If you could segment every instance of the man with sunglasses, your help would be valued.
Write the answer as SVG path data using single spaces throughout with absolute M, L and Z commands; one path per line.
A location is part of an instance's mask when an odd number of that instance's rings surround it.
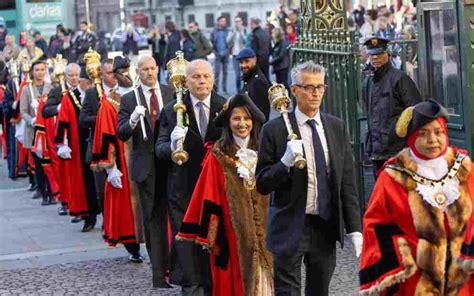
M 395 123 L 403 110 L 418 103 L 422 100 L 420 93 L 412 79 L 406 74 L 392 66 L 388 50 L 388 46 L 389 40 L 383 38 L 371 37 L 363 43 L 366 47 L 370 62 L 374 69 L 373 74 L 368 76 L 364 84 L 363 92 L 363 96 L 366 106 L 368 122 L 368 132 L 366 146 L 366 150 L 367 154 L 374 164 L 374 175 L 377 176 L 377 172 L 381 169 L 386 161 L 402 149 L 405 145 L 405 141 L 400 140 L 394 141 L 390 141 L 397 138 L 389 135 L 394 135 Z
M 267 247 L 273 255 L 275 295 L 301 295 L 301 265 L 303 260 L 306 267 L 306 295 L 328 295 L 330 281 L 336 265 L 336 240 L 344 246 L 344 234 L 348 232 L 347 237 L 354 247 L 356 256 L 360 255 L 362 245 L 361 220 L 354 171 L 354 165 L 349 133 L 345 124 L 341 119 L 320 111 L 324 93 L 324 68 L 310 60 L 293 68 L 291 75 L 293 83 L 291 90 L 297 102 L 294 112 L 287 114 L 297 139 L 288 141 L 288 134 L 283 117 L 275 118 L 264 125 L 260 139 L 260 147 L 256 169 L 257 189 L 260 194 L 271 194 L 267 226 Z M 298 156 L 306 158 L 306 166 L 301 169 L 294 165 Z

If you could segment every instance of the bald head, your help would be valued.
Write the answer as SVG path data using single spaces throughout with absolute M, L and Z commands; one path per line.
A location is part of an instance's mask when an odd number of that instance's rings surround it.
M 214 78 L 212 65 L 208 61 L 200 59 L 198 59 L 189 63 L 187 67 L 186 76 L 186 84 L 191 94 L 195 97 L 200 100 L 204 100 L 211 94 L 214 84 Z
M 159 69 L 153 57 L 151 56 L 141 56 L 138 61 L 138 64 L 137 73 L 139 76 L 141 82 L 145 85 L 150 87 L 154 87 L 157 83 L 158 82 L 157 77 Z

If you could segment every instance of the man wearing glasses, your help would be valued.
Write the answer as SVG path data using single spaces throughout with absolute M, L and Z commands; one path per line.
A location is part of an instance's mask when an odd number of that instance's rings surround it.
M 207 60 L 207 55 L 209 55 L 213 50 L 212 46 L 210 42 L 204 35 L 200 29 L 198 23 L 194 21 L 189 23 L 188 27 L 191 34 L 191 36 L 195 44 L 196 50 L 196 59 L 202 59 Z
M 405 141 L 396 137 L 394 132 L 395 128 L 395 124 L 403 110 L 420 102 L 421 102 L 421 96 L 415 84 L 408 75 L 392 66 L 390 59 L 388 48 L 389 40 L 382 38 L 372 37 L 364 42 L 368 52 L 370 62 L 374 69 L 373 74 L 368 76 L 364 84 L 363 96 L 366 106 L 368 122 L 368 131 L 366 147 L 367 154 L 374 164 L 374 174 L 376 177 L 386 161 L 402 149 L 405 145 Z
M 261 134 L 259 155 L 256 169 L 257 189 L 261 194 L 271 194 L 267 230 L 267 247 L 272 252 L 274 261 L 274 286 L 276 295 L 301 295 L 301 268 L 302 260 L 306 267 L 306 295 L 328 295 L 330 281 L 336 265 L 336 240 L 344 246 L 344 234 L 346 233 L 354 248 L 356 256 L 360 255 L 362 245 L 361 222 L 354 171 L 354 166 L 349 134 L 344 122 L 340 119 L 320 111 L 325 88 L 324 81 L 324 68 L 311 61 L 295 66 L 291 73 L 293 84 L 290 89 L 296 100 L 295 111 L 289 114 L 289 120 L 299 139 L 288 141 L 288 133 L 283 119 L 279 117 L 270 121 L 264 126 Z M 295 167 L 296 156 L 304 156 L 307 165 L 301 169 Z

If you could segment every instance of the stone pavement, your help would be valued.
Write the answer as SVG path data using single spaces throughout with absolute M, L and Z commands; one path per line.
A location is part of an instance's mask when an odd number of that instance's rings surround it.
M 57 206 L 40 206 L 40 200 L 31 200 L 32 193 L 27 191 L 27 179 L 12 181 L 6 177 L 6 162 L 2 159 L 0 163 L 0 295 L 166 295 L 180 295 L 179 288 L 171 289 L 152 289 L 151 284 L 151 274 L 149 261 L 139 264 L 128 263 L 126 251 L 122 247 L 110 248 L 101 240 L 99 227 L 88 233 L 81 233 L 82 223 L 72 224 L 69 216 L 57 216 Z M 357 295 L 357 282 L 358 262 L 354 259 L 349 241 L 345 250 L 338 250 L 337 266 L 331 285 L 330 295 Z M 146 253 L 144 245 L 141 252 Z M 101 221 L 97 223 L 100 228 Z

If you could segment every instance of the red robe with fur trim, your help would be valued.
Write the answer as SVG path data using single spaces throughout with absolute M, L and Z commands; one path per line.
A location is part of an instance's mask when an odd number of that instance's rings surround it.
M 459 198 L 447 208 L 445 212 L 428 204 L 416 190 L 416 183 L 408 174 L 386 167 L 379 177 L 376 184 L 363 220 L 364 239 L 360 275 L 361 295 L 419 295 L 451 295 L 470 296 L 474 295 L 473 277 L 474 267 L 474 217 L 472 209 L 474 202 L 474 175 L 470 159 L 466 156 L 456 176 L 459 180 Z M 388 162 L 416 173 L 417 165 L 410 157 L 407 148 Z M 449 148 L 446 157 L 449 169 L 453 166 L 458 151 L 454 148 Z
M 61 197 L 59 184 L 57 183 L 63 178 L 60 179 L 58 157 L 54 145 L 55 121 L 55 117 L 49 118 L 45 118 L 41 115 L 48 96 L 44 96 L 39 99 L 39 105 L 36 114 L 35 133 L 33 145 L 31 150 L 34 154 L 40 148 L 42 156 L 41 161 L 44 172 L 48 180 L 51 190 L 52 197 L 60 200 L 63 205 L 67 205 L 67 201 Z M 41 144 L 41 147 L 38 145 Z
M 119 139 L 116 133 L 117 129 L 118 119 L 117 111 L 109 100 L 104 97 L 101 101 L 97 116 L 92 152 L 93 154 L 93 160 L 91 166 L 94 170 L 102 170 L 112 168 L 115 164 L 122 174 L 122 188 L 114 188 L 110 182 L 106 181 L 104 199 L 104 239 L 109 245 L 114 246 L 118 243 L 132 243 L 136 242 L 135 233 L 135 225 L 128 180 L 128 173 L 124 151 L 124 142 Z
M 70 194 L 68 197 L 67 195 L 68 201 L 69 212 L 71 216 L 88 216 L 88 208 L 85 185 L 82 170 L 81 158 L 80 156 L 78 114 L 81 107 L 79 102 L 76 103 L 68 92 L 65 92 L 61 103 L 61 107 L 58 115 L 56 133 L 54 141 L 56 145 L 61 144 L 66 144 L 66 139 L 68 145 L 72 151 L 71 154 L 71 159 L 59 159 L 60 165 L 61 176 L 65 179 L 66 185 L 70 190 Z
M 244 189 L 242 180 L 237 174 L 235 162 L 229 161 L 229 157 L 219 151 L 219 140 L 214 147 L 210 147 L 203 161 L 203 167 L 180 230 L 177 236 L 177 240 L 191 240 L 206 247 L 210 252 L 213 289 L 213 296 L 228 295 L 236 296 L 253 295 L 273 295 L 272 266 L 271 254 L 265 249 L 265 234 L 266 216 L 268 208 L 268 196 L 263 196 L 257 193 L 256 189 L 250 190 Z

